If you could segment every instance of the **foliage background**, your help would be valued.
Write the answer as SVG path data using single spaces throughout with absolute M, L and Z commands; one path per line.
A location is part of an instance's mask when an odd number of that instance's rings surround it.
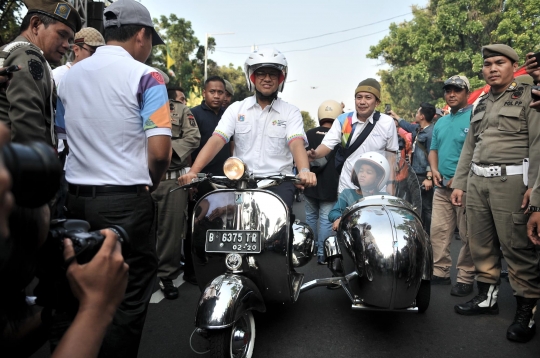
M 481 87 L 485 84 L 481 74 L 482 62 L 481 49 L 485 44 L 502 43 L 513 47 L 520 56 L 520 65 L 523 64 L 526 53 L 540 50 L 540 1 L 534 0 L 431 0 L 425 9 L 413 5 L 413 20 L 397 24 L 391 23 L 389 34 L 375 46 L 371 46 L 367 58 L 381 59 L 381 64 L 387 64 L 390 68 L 378 71 L 383 85 L 381 110 L 385 103 L 390 103 L 395 112 L 406 118 L 411 118 L 421 102 L 426 101 L 441 107 L 445 105 L 442 88 L 443 82 L 452 75 L 461 74 L 468 77 L 473 89 Z

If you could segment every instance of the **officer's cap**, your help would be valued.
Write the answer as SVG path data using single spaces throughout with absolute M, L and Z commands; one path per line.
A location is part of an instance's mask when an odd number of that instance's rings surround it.
M 152 46 L 165 44 L 155 29 L 149 12 L 145 6 L 134 0 L 117 0 L 106 8 L 104 11 L 104 28 L 113 27 L 120 27 L 124 25 L 138 25 L 152 28 Z
M 90 46 L 97 47 L 105 45 L 105 41 L 103 37 L 99 31 L 91 27 L 85 27 L 75 34 L 74 41 L 75 44 L 86 44 Z
M 225 89 L 232 97 L 234 94 L 234 89 L 231 83 L 228 81 L 224 79 L 225 85 Z
M 452 76 L 444 82 L 443 89 L 447 87 L 453 86 L 454 87 L 465 89 L 469 92 L 471 90 L 469 81 L 467 77 L 465 76 L 457 75 L 453 75 L 455 76 Z
M 500 44 L 493 44 L 486 46 L 482 47 L 482 54 L 484 59 L 497 56 L 504 56 L 508 58 L 514 62 L 519 62 L 519 57 L 515 50 L 508 45 Z
M 65 24 L 71 28 L 74 32 L 78 32 L 82 26 L 82 22 L 80 16 L 75 8 L 70 4 L 68 2 L 56 0 L 23 0 L 28 10 L 28 13 L 37 13 L 48 16 Z

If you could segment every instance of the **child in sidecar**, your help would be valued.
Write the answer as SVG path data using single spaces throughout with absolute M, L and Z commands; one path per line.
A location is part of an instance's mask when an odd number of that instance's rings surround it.
M 390 168 L 388 160 L 382 154 L 375 152 L 366 152 L 355 162 L 353 170 L 351 174 L 351 181 L 358 189 L 345 189 L 340 193 L 337 201 L 333 208 L 329 213 L 328 218 L 330 222 L 333 222 L 332 228 L 335 232 L 338 229 L 342 214 L 345 209 L 364 197 L 380 193 L 381 189 L 385 187 L 389 178 L 390 172 Z

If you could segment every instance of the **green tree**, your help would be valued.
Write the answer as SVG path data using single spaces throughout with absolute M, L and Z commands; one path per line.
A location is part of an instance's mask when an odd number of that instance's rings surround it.
M 200 94 L 204 71 L 204 45 L 200 44 L 192 28 L 191 22 L 172 14 L 168 18 L 163 15 L 158 19 L 154 18 L 153 21 L 158 31 L 167 45 L 154 47 L 151 55 L 147 62 L 151 66 L 159 68 L 165 72 L 170 74 L 170 86 L 180 85 L 185 89 L 187 96 L 192 90 Z M 209 38 L 209 51 L 213 51 L 215 44 L 214 38 Z M 173 60 L 174 64 L 167 70 L 167 59 L 168 55 Z
M 18 0 L 0 0 L 0 47 L 12 41 L 19 34 L 20 26 L 22 19 L 19 14 L 23 7 L 22 1 Z
M 304 131 L 307 131 L 311 129 L 316 127 L 316 123 L 310 115 L 308 111 L 301 111 L 302 119 L 303 119 Z
M 473 88 L 481 87 L 484 83 L 480 73 L 482 65 L 481 47 L 491 43 L 504 43 L 513 46 L 523 60 L 524 55 L 540 43 L 540 32 L 535 29 L 539 19 L 540 9 L 540 2 L 533 0 L 431 0 L 425 9 L 413 6 L 413 17 L 411 21 L 390 25 L 390 34 L 384 38 L 376 45 L 371 47 L 367 58 L 380 59 L 390 66 L 389 70 L 379 71 L 383 86 L 383 91 L 389 94 L 395 111 L 403 115 L 412 115 L 420 102 L 427 101 L 440 106 L 444 104 L 442 86 L 445 79 L 456 74 L 462 74 L 468 77 Z

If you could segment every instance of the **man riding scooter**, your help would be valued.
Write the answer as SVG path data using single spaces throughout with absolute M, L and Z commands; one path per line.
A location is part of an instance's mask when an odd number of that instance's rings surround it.
M 283 90 L 288 70 L 285 55 L 273 48 L 262 48 L 251 53 L 245 63 L 244 67 L 248 88 L 255 91 L 255 95 L 230 105 L 222 117 L 212 136 L 197 157 L 189 172 L 178 179 L 179 186 L 189 184 L 205 166 L 234 135 L 235 141 L 234 155 L 245 162 L 254 175 L 292 174 L 293 158 L 299 171 L 298 177 L 302 188 L 316 185 L 316 175 L 310 171 L 308 159 L 305 148 L 307 141 L 303 128 L 303 122 L 299 109 L 285 102 L 278 97 L 278 92 Z M 285 182 L 280 185 L 269 189 L 281 197 L 289 208 L 293 208 L 294 186 L 291 182 Z

